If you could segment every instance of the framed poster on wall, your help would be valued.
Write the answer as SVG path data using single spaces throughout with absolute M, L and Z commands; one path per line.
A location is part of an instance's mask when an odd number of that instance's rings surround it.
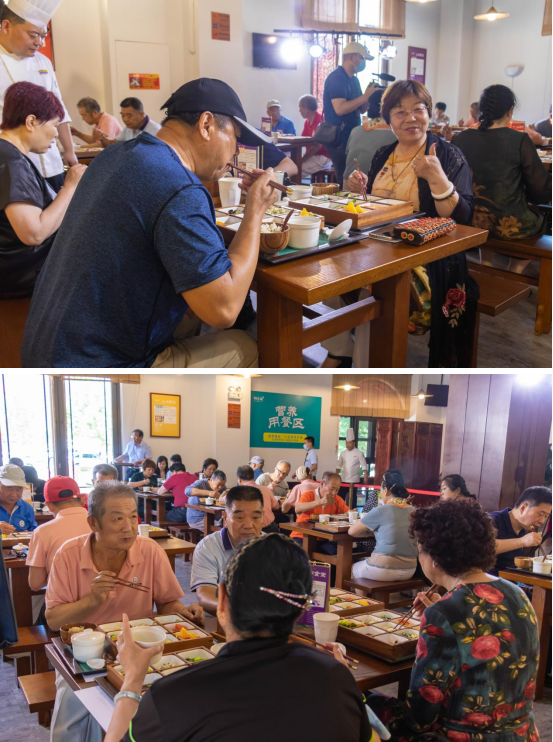
M 316 397 L 256 391 L 251 391 L 250 448 L 266 447 L 271 448 L 302 448 L 306 436 L 312 436 L 315 440 L 315 449 L 320 446 L 321 409 L 322 403 L 321 397 Z
M 417 81 L 425 85 L 426 62 L 427 50 L 423 48 L 414 47 L 408 46 L 408 68 L 407 73 L 408 79 Z
M 180 438 L 181 395 L 150 393 L 150 437 Z

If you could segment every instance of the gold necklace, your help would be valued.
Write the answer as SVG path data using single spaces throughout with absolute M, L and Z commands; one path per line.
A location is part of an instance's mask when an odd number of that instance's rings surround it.
M 395 149 L 392 156 L 391 171 L 391 178 L 393 185 L 392 187 L 387 189 L 387 194 L 389 198 L 393 195 L 397 182 L 403 173 L 411 164 L 415 158 L 426 145 L 426 141 L 425 141 L 397 176 L 398 177 L 394 178 L 394 166 L 396 158 L 396 153 Z

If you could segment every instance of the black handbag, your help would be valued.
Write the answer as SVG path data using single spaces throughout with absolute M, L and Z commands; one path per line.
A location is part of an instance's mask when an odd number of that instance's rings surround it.
M 345 127 L 344 123 L 339 127 L 326 122 L 323 122 L 318 125 L 313 135 L 313 139 L 319 144 L 333 148 L 340 146 L 340 134 Z

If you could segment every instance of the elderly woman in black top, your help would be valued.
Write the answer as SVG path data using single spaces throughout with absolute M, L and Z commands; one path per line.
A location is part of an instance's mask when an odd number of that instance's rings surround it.
M 413 202 L 415 211 L 424 211 L 427 217 L 450 217 L 460 224 L 470 225 L 473 211 L 473 197 L 470 170 L 463 154 L 458 148 L 436 137 L 428 131 L 432 106 L 432 99 L 427 89 L 417 81 L 405 80 L 395 82 L 384 93 L 381 104 L 382 116 L 399 141 L 379 149 L 374 156 L 368 174 L 353 172 L 348 181 L 348 188 L 359 193 L 364 185 L 372 195 Z M 465 254 L 459 253 L 414 269 L 412 276 L 412 308 L 409 331 L 421 335 L 430 330 L 429 354 L 429 367 L 443 366 L 454 367 L 469 366 L 478 295 L 477 283 L 469 276 Z
M 44 262 L 79 181 L 86 168 L 77 164 L 68 171 L 64 186 L 57 195 L 27 156 L 30 152 L 42 154 L 55 144 L 59 122 L 64 113 L 63 106 L 56 96 L 41 86 L 28 82 L 17 82 L 10 86 L 5 93 L 0 139 L 0 298 L 15 298 L 31 295 L 39 272 Z
M 125 670 L 123 690 L 131 692 L 131 697 L 118 699 L 105 742 L 125 741 L 156 742 L 161 739 L 201 742 L 240 742 L 262 738 L 266 742 L 304 742 L 311 739 L 320 742 L 370 742 L 371 729 L 361 693 L 350 671 L 332 656 L 302 643 L 288 641 L 295 622 L 309 602 L 312 591 L 311 569 L 305 551 L 281 534 L 269 534 L 248 540 L 238 548 L 227 564 L 224 584 L 219 585 L 217 616 L 228 640 L 216 658 L 160 679 L 140 699 L 139 694 L 151 658 L 159 648 L 142 650 L 133 642 L 127 619 L 118 646 L 120 658 Z M 215 705 L 206 703 L 207 698 L 216 699 Z M 340 657 L 340 649 L 334 648 L 335 656 Z M 274 709 L 278 698 L 278 714 Z M 379 741 L 375 732 L 371 739 Z

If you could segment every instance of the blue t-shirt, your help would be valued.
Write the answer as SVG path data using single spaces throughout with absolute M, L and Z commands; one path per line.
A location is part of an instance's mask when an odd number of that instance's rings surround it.
M 156 137 L 144 132 L 135 139 L 110 146 L 93 161 L 80 182 L 37 282 L 27 323 L 22 352 L 23 367 L 150 367 L 159 353 L 172 344 L 173 334 L 188 307 L 181 293 L 209 283 L 224 275 L 232 266 L 216 223 L 212 198 L 198 178 L 182 164 L 174 150 Z
M 340 136 L 340 143 L 346 144 L 350 133 L 352 129 L 361 124 L 361 117 L 357 109 L 344 116 L 339 116 L 335 111 L 332 102 L 333 99 L 344 99 L 347 101 L 353 100 L 362 95 L 361 87 L 358 79 L 355 75 L 350 77 L 344 68 L 340 65 L 328 76 L 325 82 L 323 96 L 323 105 L 324 119 L 328 123 L 341 128 L 343 122 L 345 126 Z
M 502 510 L 490 512 L 489 515 L 497 531 L 496 539 L 513 539 L 520 538 L 526 535 L 527 531 L 523 529 L 518 533 L 514 530 L 509 514 L 512 508 L 506 508 Z M 499 570 L 512 568 L 515 566 L 513 558 L 526 555 L 523 547 L 499 554 L 496 554 L 496 562 L 493 569 L 488 570 L 490 574 L 498 575 Z
M 34 510 L 30 504 L 23 500 L 19 500 L 16 506 L 10 515 L 6 509 L 0 504 L 0 521 L 6 522 L 15 527 L 17 531 L 31 531 L 36 529 L 37 527 Z
M 291 134 L 295 135 L 296 133 L 295 127 L 293 121 L 282 115 L 281 115 L 276 125 L 272 126 L 272 131 L 276 132 L 280 131 L 285 134 Z
M 287 156 L 287 154 L 281 150 L 275 145 L 271 143 L 268 143 L 261 146 L 261 160 L 263 169 L 272 168 L 276 168 Z
M 401 508 L 391 504 L 383 504 L 364 514 L 360 518 L 361 522 L 375 534 L 376 544 L 373 553 L 389 556 L 412 558 L 417 559 L 417 548 L 415 544 L 410 538 L 408 532 L 410 521 L 410 514 L 414 511 L 414 507 L 410 506 Z

